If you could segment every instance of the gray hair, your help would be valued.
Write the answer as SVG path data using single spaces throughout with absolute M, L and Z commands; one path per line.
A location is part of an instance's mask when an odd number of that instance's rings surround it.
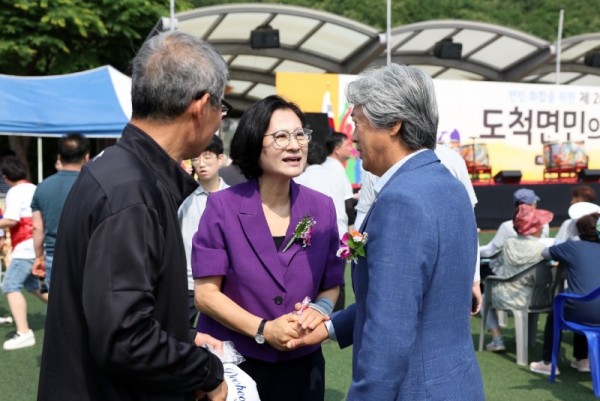
M 433 83 L 431 77 L 417 68 L 405 65 L 393 64 L 392 65 L 368 70 L 362 73 L 359 79 L 350 83 L 347 90 L 348 101 L 355 106 L 361 106 L 363 113 L 374 128 L 383 129 L 391 128 L 396 123 L 401 122 L 400 137 L 409 149 L 414 150 L 425 148 L 434 149 L 436 143 L 438 119 L 438 111 Z
M 169 31 L 153 37 L 144 43 L 132 62 L 132 118 L 149 119 L 165 123 L 182 114 L 197 95 L 202 91 L 210 93 L 210 101 L 215 107 L 219 106 L 224 93 L 227 80 L 228 69 L 223 59 L 210 44 L 192 35 L 177 31 Z

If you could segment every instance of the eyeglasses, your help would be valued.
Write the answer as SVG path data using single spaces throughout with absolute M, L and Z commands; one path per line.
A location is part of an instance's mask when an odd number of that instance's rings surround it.
M 221 101 L 221 111 L 222 119 L 225 119 L 232 110 L 234 109 L 232 105 L 227 102 L 223 99 Z
M 225 119 L 232 110 L 234 109 L 232 105 L 227 102 L 223 99 L 221 99 L 221 113 L 222 119 Z M 209 93 L 210 96 L 213 96 L 209 91 L 205 90 L 197 93 L 193 98 L 193 100 L 197 100 L 203 98 L 204 94 Z
M 282 148 L 287 147 L 290 143 L 292 135 L 297 143 L 301 146 L 307 146 L 311 138 L 312 130 L 307 128 L 302 128 L 291 133 L 287 131 L 283 130 L 277 131 L 273 133 L 264 135 L 267 136 L 271 136 L 278 147 Z
M 205 162 L 211 162 L 217 159 L 217 155 L 215 153 L 208 151 L 201 153 L 199 157 L 196 158 L 192 158 L 191 161 L 192 165 L 198 165 L 201 161 L 202 160 Z

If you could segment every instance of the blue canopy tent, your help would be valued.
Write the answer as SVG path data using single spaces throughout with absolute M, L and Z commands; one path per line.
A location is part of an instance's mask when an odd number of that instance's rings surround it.
M 119 137 L 123 128 L 131 117 L 131 79 L 111 66 L 104 66 L 92 70 L 57 76 L 29 77 L 0 75 L 0 135 L 38 136 L 38 157 L 41 158 L 41 137 L 59 137 L 69 133 L 78 132 L 92 138 L 114 138 Z M 37 164 L 41 167 L 41 161 Z

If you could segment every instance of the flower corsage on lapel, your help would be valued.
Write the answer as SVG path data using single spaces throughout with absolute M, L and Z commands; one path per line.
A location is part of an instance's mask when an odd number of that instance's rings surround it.
M 294 233 L 292 237 L 284 249 L 283 252 L 287 251 L 295 241 L 302 241 L 302 247 L 304 248 L 310 246 L 311 242 L 312 230 L 312 226 L 316 224 L 316 222 L 313 218 L 306 214 L 300 221 L 297 225 L 295 229 Z
M 366 232 L 362 233 L 356 230 L 354 230 L 349 233 L 344 234 L 341 240 L 341 245 L 336 254 L 339 258 L 340 257 L 345 260 L 348 260 L 355 263 L 358 259 L 358 257 L 365 257 L 366 253 L 365 248 L 368 239 L 368 235 Z

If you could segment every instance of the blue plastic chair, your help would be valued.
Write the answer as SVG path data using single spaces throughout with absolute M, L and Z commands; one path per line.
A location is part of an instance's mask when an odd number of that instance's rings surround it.
M 565 293 L 558 294 L 555 298 L 554 303 L 554 319 L 553 338 L 552 361 L 550 382 L 555 382 L 557 362 L 560 345 L 559 337 L 561 330 L 569 330 L 586 336 L 588 343 L 590 367 L 595 397 L 600 398 L 600 325 L 595 326 L 583 324 L 565 320 L 563 312 L 565 300 L 590 301 L 600 297 L 600 286 L 594 290 L 586 295 L 580 295 Z

